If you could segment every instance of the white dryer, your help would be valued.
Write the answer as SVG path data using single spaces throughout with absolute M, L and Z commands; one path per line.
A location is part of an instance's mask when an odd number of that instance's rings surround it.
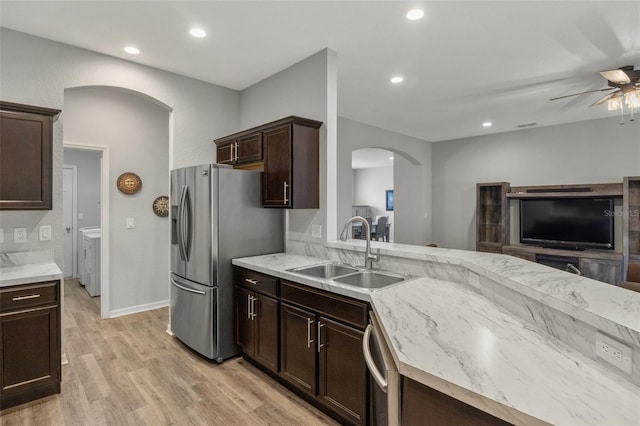
M 84 284 L 87 291 L 91 296 L 100 296 L 100 278 L 101 230 L 99 229 L 85 231 L 83 236 L 82 255 L 84 263 L 83 274 L 80 281 Z

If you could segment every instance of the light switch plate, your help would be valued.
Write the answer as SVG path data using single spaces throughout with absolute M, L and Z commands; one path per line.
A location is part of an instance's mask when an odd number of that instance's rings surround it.
M 312 235 L 310 235 L 314 238 L 322 238 L 322 225 L 318 224 L 313 224 L 312 227 Z
M 135 226 L 135 219 L 133 218 L 127 218 L 126 221 L 126 228 L 129 229 L 133 229 Z
M 42 241 L 50 241 L 51 239 L 51 227 L 50 225 L 46 225 L 44 226 L 40 226 L 39 231 L 39 240 Z
M 26 243 L 27 241 L 27 229 L 25 228 L 14 228 L 14 243 Z

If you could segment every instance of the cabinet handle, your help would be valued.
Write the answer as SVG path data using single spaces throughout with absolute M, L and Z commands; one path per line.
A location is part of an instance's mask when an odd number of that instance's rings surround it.
M 18 301 L 30 299 L 33 299 L 41 297 L 40 294 L 31 294 L 33 295 L 17 296 L 12 298 L 13 301 Z
M 285 204 L 286 205 L 289 201 L 287 197 L 288 190 L 288 186 L 289 186 L 285 180 L 283 183 L 283 204 Z
M 234 161 L 237 162 L 238 160 L 238 142 L 236 142 L 234 143 L 235 149 L 235 156 Z
M 250 295 L 251 303 L 251 320 L 255 320 L 254 319 L 257 315 L 254 302 L 259 298 L 251 296 Z
M 251 295 L 247 295 L 247 317 L 250 321 L 252 318 L 252 310 Z
M 320 320 L 317 324 L 317 334 L 318 346 L 317 350 L 319 354 L 320 353 L 323 346 L 325 346 L 325 344 L 322 344 L 321 332 L 321 328 L 325 326 Z
M 253 279 L 245 278 L 245 282 L 255 285 L 259 284 L 258 283 L 258 280 Z
M 315 341 L 312 339 L 311 338 L 311 326 L 314 322 L 315 321 L 307 317 L 307 347 L 310 348 L 312 343 Z

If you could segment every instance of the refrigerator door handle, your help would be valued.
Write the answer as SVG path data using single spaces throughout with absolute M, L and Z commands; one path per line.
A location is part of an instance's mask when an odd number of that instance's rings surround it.
M 179 284 L 173 279 L 171 279 L 171 283 L 176 287 L 183 290 L 193 293 L 203 295 L 207 294 L 203 291 L 197 290 L 186 287 L 183 286 Z
M 366 364 L 376 382 L 383 392 L 387 393 L 387 381 L 385 377 L 380 373 L 373 360 L 370 349 L 370 342 L 371 334 L 373 330 L 373 326 L 369 323 L 365 330 L 363 341 L 363 352 Z
M 176 232 L 177 234 L 177 241 L 180 254 L 183 261 L 186 261 L 186 254 L 184 246 L 183 227 L 184 229 L 184 208 L 185 196 L 187 188 L 186 185 L 182 187 L 178 205 L 177 222 Z
M 189 187 L 185 185 L 184 190 L 184 206 L 183 213 L 185 218 L 184 222 L 186 237 L 183 233 L 183 247 L 186 261 L 189 261 L 191 249 L 192 241 L 192 210 L 190 192 Z

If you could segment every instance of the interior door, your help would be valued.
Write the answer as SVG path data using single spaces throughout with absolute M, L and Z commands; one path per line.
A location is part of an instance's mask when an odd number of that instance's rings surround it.
M 73 196 L 74 176 L 74 169 L 70 167 L 64 167 L 63 172 L 63 229 L 64 251 L 64 276 L 67 278 L 74 276 L 75 266 L 75 258 L 78 250 L 74 251 L 73 243 L 75 232 L 73 224 L 73 219 L 75 215 L 75 209 Z

